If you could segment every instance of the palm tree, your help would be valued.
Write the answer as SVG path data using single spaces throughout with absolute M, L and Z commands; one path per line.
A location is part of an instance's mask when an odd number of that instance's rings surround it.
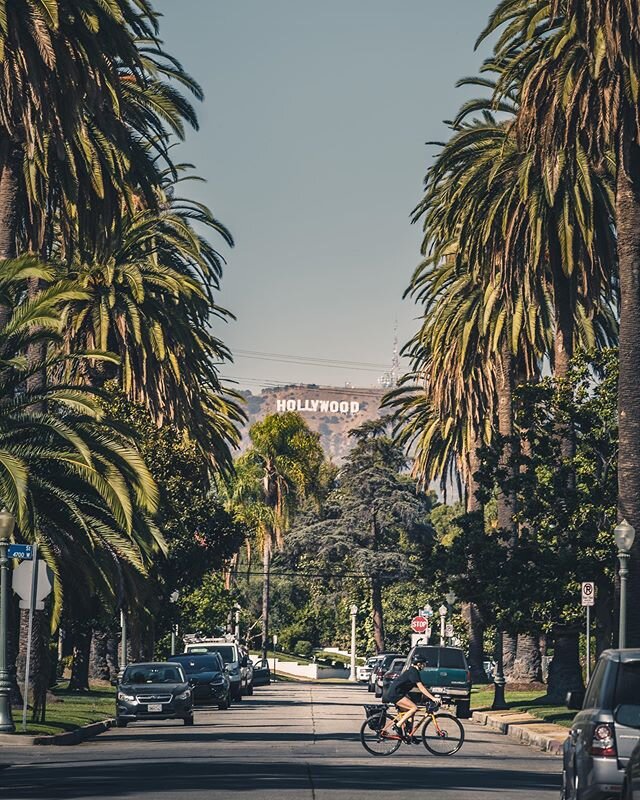
M 640 256 L 638 177 L 640 133 L 637 114 L 637 65 L 640 54 L 640 35 L 637 0 L 622 4 L 607 0 L 590 0 L 580 3 L 569 0 L 554 0 L 549 4 L 536 3 L 538 28 L 528 30 L 522 26 L 523 3 L 501 2 L 490 30 L 507 23 L 497 46 L 498 56 L 516 46 L 522 51 L 521 61 L 525 66 L 517 131 L 541 165 L 552 163 L 570 146 L 577 142 L 595 165 L 604 165 L 612 158 L 615 163 L 615 216 L 620 293 L 620 339 L 618 511 L 636 526 L 640 523 L 640 463 L 638 454 L 640 435 L 636 421 L 640 412 L 640 397 L 636 377 L 640 361 L 640 313 L 638 279 Z M 630 579 L 634 591 L 640 591 L 640 544 L 636 543 L 632 559 L 633 569 Z M 634 618 L 629 625 L 630 644 L 640 644 L 640 621 Z
M 108 250 L 95 251 L 87 260 L 71 267 L 68 275 L 87 291 L 86 299 L 70 303 L 66 336 L 66 351 L 99 349 L 116 353 L 120 360 L 116 375 L 121 388 L 132 401 L 145 404 L 159 425 L 166 421 L 187 429 L 218 469 L 227 470 L 231 467 L 230 445 L 236 445 L 239 437 L 236 425 L 245 419 L 236 402 L 236 395 L 222 386 L 217 366 L 231 358 L 228 348 L 209 330 L 213 319 L 227 320 L 233 316 L 217 304 L 214 297 L 222 272 L 222 258 L 195 226 L 218 233 L 231 246 L 233 237 L 205 206 L 176 196 L 177 183 L 166 174 L 162 207 L 157 211 L 144 208 L 124 218 L 119 236 L 113 239 Z M 93 386 L 102 385 L 110 374 L 101 360 L 83 376 Z
M 274 550 L 282 547 L 293 516 L 307 498 L 312 499 L 315 488 L 319 486 L 324 457 L 319 441 L 319 435 L 310 431 L 302 417 L 293 411 L 277 415 L 271 415 L 252 426 L 249 432 L 252 447 L 236 461 L 236 477 L 231 484 L 228 505 L 238 520 L 256 533 L 261 544 L 263 556 L 262 656 L 266 660 L 269 634 L 270 563 Z

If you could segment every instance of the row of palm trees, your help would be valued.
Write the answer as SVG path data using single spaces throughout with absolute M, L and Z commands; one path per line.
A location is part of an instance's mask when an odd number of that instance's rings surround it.
M 423 257 L 407 291 L 423 308 L 420 327 L 406 347 L 413 369 L 389 400 L 397 409 L 400 437 L 416 447 L 416 472 L 423 481 L 462 479 L 468 512 L 478 511 L 477 479 L 482 448 L 497 440 L 501 443 L 500 465 L 506 478 L 497 486 L 497 524 L 510 548 L 518 538 L 516 499 L 510 478 L 515 470 L 514 388 L 551 370 L 560 384 L 566 379 L 575 350 L 620 344 L 618 509 L 637 529 L 640 525 L 640 390 L 636 379 L 640 365 L 640 89 L 640 2 L 636 0 L 501 0 L 478 41 L 494 37 L 493 55 L 484 62 L 481 76 L 460 82 L 483 90 L 484 96 L 464 103 L 425 178 L 425 193 L 413 216 L 424 224 Z M 575 433 L 567 422 L 556 426 L 563 459 L 568 462 L 575 453 Z M 631 592 L 640 593 L 640 549 L 632 554 Z M 629 642 L 640 646 L 640 618 L 636 615 L 629 625 Z M 570 470 L 566 490 L 573 488 Z
M 181 195 L 186 180 L 193 177 L 191 166 L 173 163 L 171 145 L 198 121 L 191 99 L 202 100 L 201 89 L 159 40 L 158 15 L 146 0 L 5 0 L 0 13 L 0 498 L 17 520 L 17 537 L 37 543 L 56 576 L 52 619 L 86 605 L 88 596 L 98 596 L 115 607 L 134 602 L 135 584 L 167 546 L 152 519 L 158 503 L 157 488 L 129 433 L 105 418 L 101 399 L 113 380 L 131 401 L 144 404 L 158 425 L 170 423 L 182 428 L 208 457 L 213 472 L 228 472 L 242 414 L 235 397 L 221 385 L 217 367 L 231 356 L 210 326 L 232 316 L 215 301 L 224 261 L 208 240 L 213 234 L 232 246 L 232 236 L 205 206 Z

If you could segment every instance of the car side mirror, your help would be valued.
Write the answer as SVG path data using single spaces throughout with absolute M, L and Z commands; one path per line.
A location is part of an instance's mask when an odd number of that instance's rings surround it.
M 620 704 L 614 712 L 614 718 L 616 722 L 624 726 L 637 729 L 640 729 L 640 705 L 630 704 Z
M 583 705 L 585 697 L 585 690 L 575 690 L 567 693 L 566 698 L 566 704 L 568 709 L 573 710 L 580 710 Z
M 110 684 L 115 687 L 117 687 L 119 683 L 118 679 L 115 678 L 110 680 Z

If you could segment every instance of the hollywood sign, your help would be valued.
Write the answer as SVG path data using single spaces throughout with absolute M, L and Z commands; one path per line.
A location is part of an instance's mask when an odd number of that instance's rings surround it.
M 276 402 L 276 410 L 278 413 L 287 411 L 333 413 L 348 414 L 354 415 L 359 413 L 361 407 L 359 401 L 344 401 L 313 399 L 298 400 L 293 399 L 287 400 L 278 399 Z

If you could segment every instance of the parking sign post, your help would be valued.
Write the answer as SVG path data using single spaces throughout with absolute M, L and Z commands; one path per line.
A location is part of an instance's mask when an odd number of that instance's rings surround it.
M 586 682 L 588 683 L 590 679 L 591 653 L 590 628 L 590 610 L 595 601 L 595 586 L 594 582 L 582 582 L 582 598 L 581 603 L 586 609 Z

